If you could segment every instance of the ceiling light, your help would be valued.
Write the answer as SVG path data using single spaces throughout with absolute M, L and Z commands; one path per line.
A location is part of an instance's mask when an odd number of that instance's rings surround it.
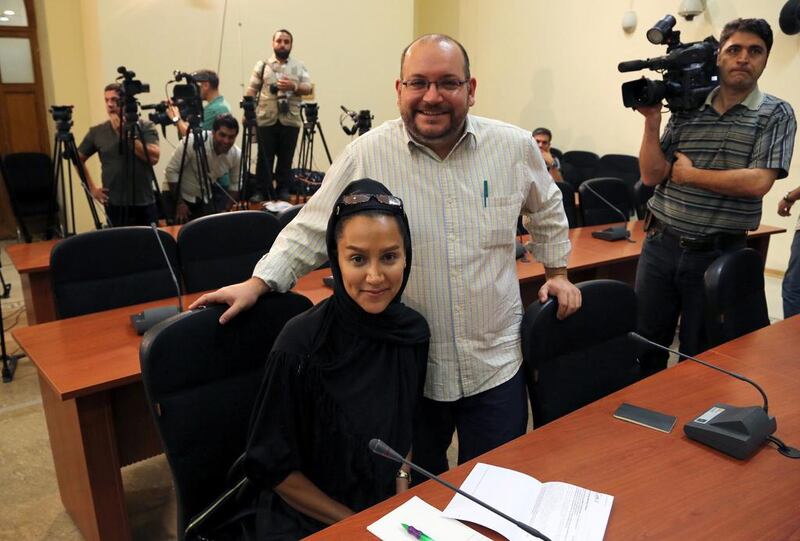
M 1 17 L 0 18 L 0 22 L 7 22 L 11 19 L 7 18 L 9 17 L 3 16 Z
M 3 14 L 9 16 L 15 15 L 15 12 L 12 10 L 5 10 L 4 9 Z

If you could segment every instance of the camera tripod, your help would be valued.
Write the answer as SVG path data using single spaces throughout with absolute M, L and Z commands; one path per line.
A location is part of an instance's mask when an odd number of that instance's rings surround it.
M 244 96 L 239 106 L 243 109 L 242 134 L 242 142 L 239 177 L 238 188 L 239 200 L 236 205 L 242 208 L 247 208 L 250 193 L 250 175 L 252 155 L 252 147 L 255 139 L 254 135 L 257 128 L 256 114 L 255 112 L 256 102 L 254 98 L 250 96 Z M 272 186 L 269 182 L 268 189 L 272 192 Z M 258 151 L 261 152 L 260 146 Z
M 314 156 L 314 143 L 315 135 L 318 130 L 329 164 L 333 162 L 318 117 L 318 104 L 302 104 L 301 111 L 303 121 L 302 135 L 298 157 L 298 167 L 294 179 L 299 182 L 303 193 L 298 195 L 309 197 L 318 189 L 322 181 L 321 175 L 317 175 L 313 170 Z
M 212 191 L 212 182 L 210 174 L 210 168 L 206 151 L 205 145 L 207 134 L 202 130 L 201 123 L 201 116 L 193 114 L 187 119 L 189 126 L 189 133 L 186 140 L 183 144 L 183 148 L 176 189 L 176 210 L 181 201 L 181 187 L 188 148 L 188 138 L 191 133 L 192 147 L 197 166 L 198 181 L 200 190 L 200 196 L 204 206 L 209 205 L 213 212 L 217 211 Z M 220 190 L 223 187 L 218 186 Z
M 69 131 L 73 123 L 71 119 L 72 111 L 72 106 L 52 106 L 50 111 L 56 124 L 53 158 L 53 191 L 52 204 L 55 205 L 60 184 L 61 199 L 64 206 L 64 210 L 61 220 L 61 236 L 65 237 L 76 234 L 72 173 L 72 169 L 66 166 L 68 183 L 64 177 L 64 161 L 69 161 L 76 170 L 86 197 L 95 227 L 98 231 L 102 226 L 89 187 L 84 166 L 79 157 L 73 134 Z M 56 216 L 55 208 L 48 216 L 47 230 L 51 231 L 54 225 L 51 220 Z M 67 212 L 67 200 L 69 204 L 69 212 Z

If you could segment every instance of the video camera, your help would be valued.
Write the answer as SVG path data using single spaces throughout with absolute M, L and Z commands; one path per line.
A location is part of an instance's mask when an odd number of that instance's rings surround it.
M 150 92 L 150 85 L 135 79 L 136 73 L 123 66 L 119 66 L 116 71 L 121 75 L 116 79 L 121 81 L 121 108 L 124 114 L 125 124 L 132 125 L 138 121 L 138 103 L 136 97 L 137 94 Z
M 243 111 L 243 125 L 246 127 L 251 127 L 256 125 L 256 105 L 257 101 L 255 96 L 243 96 L 239 104 L 240 107 Z
M 70 105 L 60 106 L 52 105 L 49 110 L 54 121 L 58 132 L 69 132 L 69 131 L 73 124 L 72 117 L 72 113 L 74 106 Z
M 657 104 L 665 100 L 670 111 L 686 111 L 698 108 L 705 100 L 710 91 L 717 86 L 718 74 L 716 59 L 719 43 L 712 35 L 702 41 L 685 44 L 680 43 L 680 32 L 672 30 L 677 20 L 669 13 L 647 31 L 647 40 L 656 45 L 667 44 L 667 55 L 643 60 L 622 61 L 618 66 L 619 72 L 628 72 L 647 69 L 663 73 L 663 81 L 656 81 L 643 77 L 637 80 L 624 83 L 621 88 L 624 107 L 632 108 Z
M 340 117 L 340 125 L 345 133 L 348 135 L 353 135 L 356 133 L 362 135 L 371 129 L 373 116 L 369 110 L 361 110 L 357 113 L 346 108 L 345 106 L 341 105 L 340 107 L 345 114 Z M 346 114 L 352 121 L 353 125 L 349 128 L 344 125 L 344 120 Z
M 318 120 L 319 107 L 317 103 L 310 102 L 308 103 L 302 103 L 300 107 L 301 115 L 305 124 L 316 124 Z

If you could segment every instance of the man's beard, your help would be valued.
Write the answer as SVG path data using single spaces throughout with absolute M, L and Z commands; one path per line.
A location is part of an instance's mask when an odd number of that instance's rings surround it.
M 285 50 L 279 49 L 281 50 L 274 50 L 274 53 L 277 59 L 282 60 L 287 60 L 289 56 L 290 52 L 290 50 Z
M 426 135 L 417 129 L 415 122 L 416 117 L 422 114 L 415 111 L 401 111 L 401 117 L 408 132 L 416 142 L 427 145 L 435 144 L 439 142 L 444 141 L 462 132 L 465 124 L 466 116 L 458 120 L 451 109 L 446 111 L 450 118 L 450 126 L 445 130 L 435 135 Z

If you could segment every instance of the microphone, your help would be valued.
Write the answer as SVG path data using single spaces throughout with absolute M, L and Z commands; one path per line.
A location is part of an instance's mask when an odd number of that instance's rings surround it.
M 618 71 L 623 73 L 625 72 L 636 71 L 644 69 L 649 67 L 649 62 L 645 60 L 632 60 L 618 63 Z
M 615 241 L 630 238 L 630 232 L 627 228 L 628 217 L 618 208 L 610 202 L 593 188 L 590 183 L 584 183 L 585 188 L 598 198 L 609 207 L 619 214 L 623 219 L 624 225 L 620 226 L 613 226 L 600 231 L 592 232 L 592 237 L 608 241 Z
M 183 307 L 181 295 L 181 290 L 175 273 L 158 232 L 157 225 L 151 222 L 150 226 L 155 235 L 176 289 L 177 294 L 178 306 L 165 306 L 148 309 L 130 316 L 131 321 L 138 335 L 142 335 L 149 329 L 162 321 L 179 313 L 183 312 Z
M 374 453 L 381 456 L 409 466 L 426 477 L 437 482 L 512 523 L 527 533 L 544 541 L 551 541 L 549 538 L 534 528 L 524 523 L 513 518 L 465 492 L 435 475 L 407 460 L 381 440 L 373 437 L 369 442 L 369 449 Z
M 628 337 L 638 342 L 681 356 L 750 384 L 757 389 L 763 399 L 763 406 L 739 407 L 718 403 L 684 426 L 684 432 L 687 437 L 709 446 L 730 456 L 743 460 L 753 454 L 777 429 L 776 419 L 768 414 L 768 398 L 763 389 L 751 379 L 707 362 L 660 345 L 634 332 L 629 332 Z

